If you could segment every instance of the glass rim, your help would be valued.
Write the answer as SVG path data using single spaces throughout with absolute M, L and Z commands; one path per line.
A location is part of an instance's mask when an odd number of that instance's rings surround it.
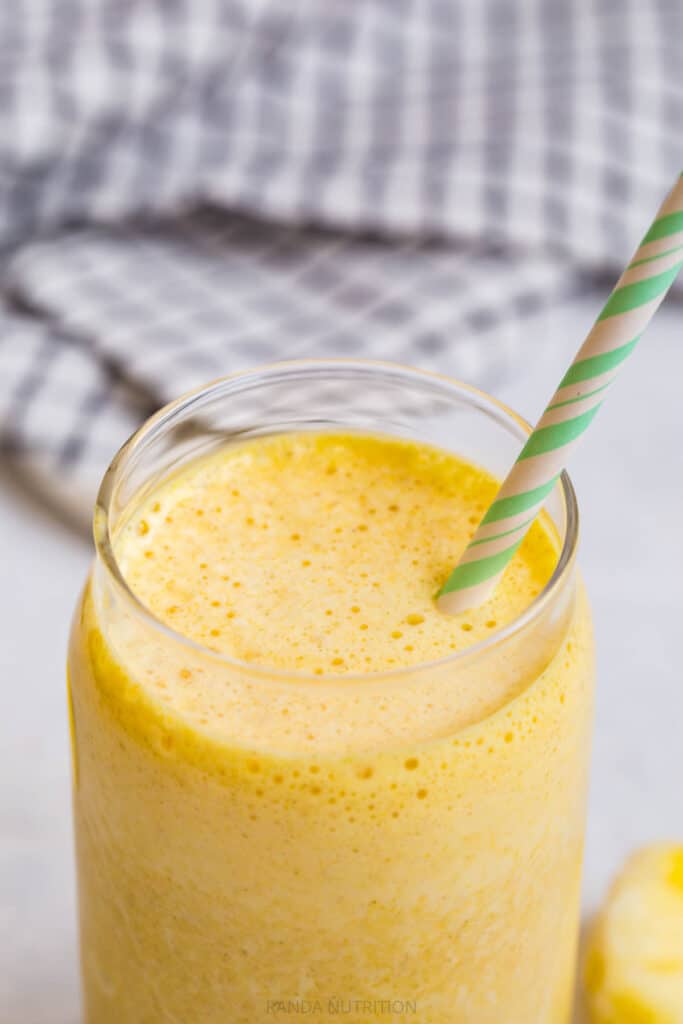
M 432 660 L 380 671 L 320 675 L 295 669 L 287 670 L 255 662 L 249 662 L 212 649 L 172 628 L 157 617 L 133 591 L 122 572 L 115 553 L 111 526 L 111 505 L 119 478 L 131 458 L 152 432 L 162 430 L 198 401 L 242 381 L 254 381 L 268 373 L 298 374 L 317 371 L 321 373 L 339 371 L 366 373 L 378 372 L 396 379 L 417 380 L 469 398 L 473 404 L 509 428 L 511 424 L 521 433 L 520 442 L 533 431 L 531 424 L 508 405 L 475 386 L 438 373 L 389 361 L 335 358 L 276 361 L 241 370 L 215 379 L 186 392 L 162 407 L 139 427 L 116 452 L 104 475 L 97 494 L 93 519 L 93 532 L 96 555 L 106 571 L 109 581 L 139 619 L 167 639 L 218 664 L 273 681 L 322 684 L 331 682 L 344 685 L 356 682 L 375 683 L 399 679 L 412 673 L 459 664 L 482 655 L 508 641 L 539 619 L 563 584 L 570 578 L 577 554 L 579 534 L 579 512 L 575 491 L 568 473 L 563 470 L 556 481 L 562 497 L 565 527 L 557 563 L 549 580 L 527 607 L 501 629 L 466 648 Z

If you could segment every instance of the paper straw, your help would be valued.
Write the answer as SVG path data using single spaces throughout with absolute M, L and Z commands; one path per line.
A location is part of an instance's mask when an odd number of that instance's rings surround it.
M 560 384 L 452 574 L 436 597 L 440 611 L 456 615 L 487 601 L 568 461 L 574 449 L 601 406 L 609 388 L 665 296 L 683 264 L 683 178 L 681 174 L 659 212 Z

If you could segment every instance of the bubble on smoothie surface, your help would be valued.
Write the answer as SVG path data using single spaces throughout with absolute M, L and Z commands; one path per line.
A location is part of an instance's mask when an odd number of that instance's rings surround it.
M 204 646 L 245 662 L 322 675 L 376 672 L 441 659 L 487 638 L 523 611 L 548 581 L 557 560 L 556 540 L 540 521 L 533 526 L 492 599 L 463 617 L 448 617 L 437 611 L 433 596 L 462 552 L 499 484 L 486 471 L 440 449 L 389 437 L 314 432 L 275 435 L 230 446 L 191 464 L 165 483 L 131 516 L 115 542 L 123 572 L 135 593 L 161 621 Z

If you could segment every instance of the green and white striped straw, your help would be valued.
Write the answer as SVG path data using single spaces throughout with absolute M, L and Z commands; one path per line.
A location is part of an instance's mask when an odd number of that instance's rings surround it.
M 667 293 L 683 264 L 683 178 L 681 174 L 629 265 L 625 270 L 498 493 L 456 567 L 437 596 L 438 609 L 449 614 L 458 614 L 480 605 L 490 596 L 568 461 L 573 450 L 600 408 L 608 389 Z

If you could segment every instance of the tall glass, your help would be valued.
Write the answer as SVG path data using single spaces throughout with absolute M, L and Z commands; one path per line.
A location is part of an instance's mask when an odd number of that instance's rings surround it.
M 456 382 L 393 365 L 338 361 L 280 364 L 226 378 L 178 400 L 149 421 L 117 455 L 103 481 L 95 513 L 96 560 L 74 620 L 69 660 L 83 982 L 86 1024 L 260 1024 L 276 1017 L 359 1022 L 412 1019 L 429 1024 L 568 1024 L 574 972 L 593 684 L 592 635 L 587 600 L 576 570 L 577 510 L 571 482 L 564 474 L 546 506 L 558 533 L 559 559 L 551 581 L 519 618 L 474 647 L 428 664 L 381 673 L 327 678 L 245 664 L 195 644 L 156 620 L 130 591 L 116 561 L 113 539 L 141 500 L 181 465 L 233 440 L 286 430 L 343 429 L 403 436 L 451 449 L 502 476 L 530 430 L 525 422 L 494 399 Z M 228 688 L 241 708 L 236 723 L 190 723 L 162 700 L 166 681 L 199 676 L 208 687 Z M 392 730 L 384 729 L 386 707 L 391 707 Z

